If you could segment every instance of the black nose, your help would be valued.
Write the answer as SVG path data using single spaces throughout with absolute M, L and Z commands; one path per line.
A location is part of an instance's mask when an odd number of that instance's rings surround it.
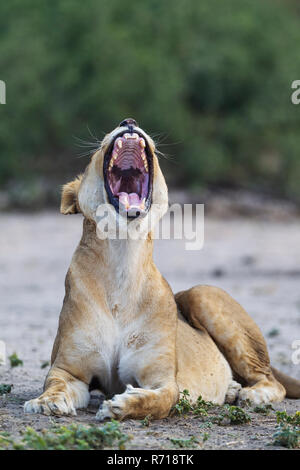
M 138 125 L 136 121 L 135 120 L 131 118 L 128 118 L 124 120 L 119 124 L 119 127 L 128 126 L 128 127 L 131 126 L 138 127 Z

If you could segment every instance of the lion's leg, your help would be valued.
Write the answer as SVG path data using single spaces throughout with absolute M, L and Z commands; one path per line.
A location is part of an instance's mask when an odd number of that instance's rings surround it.
M 205 327 L 227 359 L 237 379 L 247 386 L 240 391 L 239 396 L 241 400 L 249 400 L 257 404 L 261 403 L 274 402 L 283 400 L 285 395 L 285 389 L 274 377 L 270 365 L 270 361 L 265 341 L 259 328 L 242 307 L 224 291 L 218 288 L 207 286 L 196 286 L 189 290 L 177 293 L 175 298 L 180 310 L 192 326 L 198 328 Z
M 177 401 L 179 393 L 175 377 L 176 372 L 175 359 L 173 348 L 175 341 L 171 345 L 161 348 L 156 344 L 153 350 L 148 345 L 135 351 L 131 350 L 124 354 L 124 358 L 120 361 L 119 372 L 123 382 L 133 383 L 137 386 L 127 385 L 124 393 L 115 395 L 111 400 L 104 401 L 97 414 L 95 419 L 102 420 L 109 418 L 115 418 L 121 420 L 125 418 L 144 418 L 149 415 L 156 420 L 168 416 L 172 407 Z
M 241 386 L 239 383 L 233 380 L 232 380 L 227 390 L 225 398 L 225 403 L 231 404 L 235 402 L 238 398 L 242 387 Z
M 152 389 L 136 388 L 128 384 L 124 393 L 116 395 L 110 400 L 105 400 L 96 415 L 96 419 L 101 421 L 108 418 L 113 418 L 121 420 L 125 418 L 130 418 L 141 419 L 150 416 L 155 419 L 160 419 L 168 416 L 172 407 L 176 403 L 178 395 L 178 390 L 176 384 L 172 383 L 164 386 Z
M 76 415 L 76 408 L 83 408 L 87 406 L 89 401 L 90 395 L 88 389 L 88 385 L 82 381 L 76 378 L 66 371 L 54 366 L 50 370 L 45 382 L 44 390 L 43 394 L 39 397 L 26 402 L 24 405 L 24 409 L 25 413 L 42 413 L 48 415 L 52 414 L 57 415 Z

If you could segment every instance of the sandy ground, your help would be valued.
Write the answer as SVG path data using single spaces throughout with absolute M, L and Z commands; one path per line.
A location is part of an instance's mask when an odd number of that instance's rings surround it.
M 12 394 L 5 400 L 0 399 L 0 431 L 5 430 L 17 435 L 28 425 L 38 430 L 51 426 L 48 417 L 37 415 L 24 415 L 22 409 L 24 401 L 39 395 L 48 368 L 41 369 L 42 362 L 49 360 L 64 294 L 64 279 L 73 252 L 79 240 L 82 228 L 82 216 L 65 217 L 53 212 L 44 212 L 35 214 L 0 214 L 0 244 L 1 248 L 0 267 L 0 339 L 6 342 L 8 356 L 15 351 L 25 364 L 21 367 L 0 366 L 0 383 L 10 383 L 14 385 Z M 184 241 L 173 241 L 158 240 L 155 246 L 155 261 L 175 292 L 199 283 L 212 284 L 224 288 L 242 304 L 256 321 L 266 337 L 273 365 L 300 379 L 300 365 L 294 365 L 291 359 L 293 341 L 300 339 L 300 252 L 299 245 L 300 221 L 294 220 L 279 222 L 240 218 L 224 220 L 205 219 L 205 247 L 200 251 L 186 251 Z M 130 420 L 122 423 L 122 429 L 134 436 L 127 448 L 142 449 L 174 448 L 169 437 L 188 438 L 193 435 L 201 440 L 204 430 L 210 434 L 208 440 L 198 448 L 211 449 L 268 449 L 275 426 L 275 417 L 251 413 L 252 422 L 247 425 L 221 427 L 216 425 L 209 428 L 198 419 L 191 417 L 174 417 L 151 423 L 149 427 L 143 427 L 139 421 Z M 73 422 L 94 423 L 94 415 L 99 405 L 99 398 L 94 396 L 87 411 L 79 411 L 76 418 L 55 418 L 60 424 Z M 277 409 L 286 409 L 290 414 L 300 408 L 300 401 L 286 400 Z

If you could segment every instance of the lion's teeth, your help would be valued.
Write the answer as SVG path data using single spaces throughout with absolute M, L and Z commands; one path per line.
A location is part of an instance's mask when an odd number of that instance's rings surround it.
M 117 145 L 119 148 L 120 150 L 122 148 L 123 144 L 121 139 L 120 139 L 117 141 Z
M 114 152 L 110 161 L 109 164 L 108 170 L 111 171 L 112 168 L 114 164 L 114 162 L 118 157 L 118 156 L 117 152 Z
M 145 141 L 142 137 L 139 141 L 141 147 L 144 148 L 145 148 L 146 144 L 145 145 Z
M 144 152 L 141 154 L 141 155 L 144 165 L 146 172 L 148 172 L 148 164 L 146 156 Z
M 125 139 L 134 139 L 134 140 L 138 138 L 139 137 L 137 133 L 129 134 L 130 133 L 125 133 L 124 136 Z

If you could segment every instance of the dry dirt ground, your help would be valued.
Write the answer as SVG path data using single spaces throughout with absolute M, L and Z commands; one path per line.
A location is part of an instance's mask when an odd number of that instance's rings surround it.
M 23 366 L 11 368 L 9 364 L 0 367 L 0 383 L 13 383 L 13 391 L 5 400 L 0 398 L 0 431 L 7 431 L 16 436 L 27 426 L 40 430 L 51 425 L 48 417 L 37 415 L 24 415 L 22 408 L 24 401 L 39 395 L 48 368 L 41 368 L 42 363 L 49 360 L 64 294 L 64 278 L 73 252 L 79 240 L 82 228 L 82 216 L 65 217 L 53 212 L 44 212 L 33 214 L 0 214 L 0 244 L 1 248 L 0 267 L 0 339 L 6 342 L 8 356 L 15 352 L 23 361 Z M 266 337 L 273 365 L 300 379 L 300 365 L 294 365 L 291 359 L 293 341 L 300 339 L 300 250 L 299 245 L 300 221 L 296 219 L 281 222 L 240 218 L 220 220 L 205 218 L 205 247 L 200 251 L 186 251 L 184 241 L 155 241 L 155 261 L 175 292 L 199 283 L 210 284 L 224 288 L 242 304 L 256 321 Z M 209 434 L 208 439 L 197 447 L 207 449 L 274 449 L 279 447 L 269 446 L 276 426 L 274 414 L 264 416 L 250 411 L 253 420 L 250 424 L 227 426 L 209 425 L 194 417 L 174 417 L 151 423 L 148 427 L 142 426 L 141 422 L 130 420 L 121 424 L 122 430 L 134 436 L 127 448 L 136 449 L 170 449 L 174 447 L 169 438 L 189 438 L 194 435 L 201 443 L 204 431 Z M 99 397 L 93 396 L 88 411 L 79 411 L 76 418 L 54 418 L 58 423 L 94 423 L 94 416 L 99 405 Z M 285 410 L 291 414 L 300 409 L 300 401 L 286 400 L 275 409 Z

